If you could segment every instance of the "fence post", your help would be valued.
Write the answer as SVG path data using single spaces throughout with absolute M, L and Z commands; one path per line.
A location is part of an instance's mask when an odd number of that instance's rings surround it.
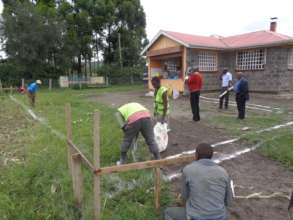
M 158 215 L 160 212 L 160 186 L 161 182 L 160 175 L 160 169 L 161 168 L 157 167 L 155 168 L 154 169 L 154 178 L 155 182 L 154 187 L 154 194 L 155 204 L 155 208 L 157 212 Z
M 21 83 L 22 88 L 24 88 L 25 84 L 25 82 L 24 78 L 22 78 Z
M 72 177 L 74 196 L 77 208 L 82 209 L 83 191 L 83 177 L 81 167 L 82 164 L 80 154 L 73 154 L 72 157 Z
M 49 82 L 49 91 L 53 90 L 52 89 L 52 79 L 50 77 Z
M 99 169 L 100 167 L 100 115 L 98 111 L 94 112 L 94 117 L 93 124 L 94 122 L 93 129 L 93 140 L 94 146 L 93 153 L 94 159 L 93 157 L 94 164 L 93 164 L 95 169 Z M 100 220 L 101 216 L 101 207 L 100 188 L 100 176 L 94 174 L 93 182 L 94 192 L 94 219 L 96 220 Z
M 13 93 L 13 88 L 11 84 L 10 89 L 10 95 L 14 94 Z
M 133 75 L 132 73 L 130 77 L 131 85 L 135 84 L 134 83 Z
M 68 102 L 65 107 L 66 126 L 67 136 L 67 140 L 71 140 L 72 142 L 72 121 L 71 110 L 71 106 Z M 68 167 L 69 169 L 71 175 L 72 173 L 72 155 L 74 152 L 71 146 L 68 143 L 67 152 Z
M 0 80 L 0 93 L 3 93 L 3 89 L 1 79 Z

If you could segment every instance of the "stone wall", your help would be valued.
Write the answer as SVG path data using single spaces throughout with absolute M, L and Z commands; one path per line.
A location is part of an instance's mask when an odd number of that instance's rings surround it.
M 293 70 L 288 70 L 288 48 L 284 47 L 272 47 L 266 49 L 266 62 L 264 70 L 248 71 L 242 71 L 247 79 L 249 83 L 250 91 L 261 92 L 268 92 L 293 91 Z M 235 83 L 236 61 L 236 51 L 230 51 L 226 52 L 220 51 L 218 53 L 218 72 L 203 72 L 202 74 L 204 78 L 204 86 L 203 90 L 212 91 L 219 90 L 220 88 L 219 74 L 223 71 L 224 68 L 228 68 L 233 76 L 233 80 Z M 198 51 L 196 50 L 188 49 L 187 54 L 187 66 L 190 67 L 199 65 L 198 57 Z

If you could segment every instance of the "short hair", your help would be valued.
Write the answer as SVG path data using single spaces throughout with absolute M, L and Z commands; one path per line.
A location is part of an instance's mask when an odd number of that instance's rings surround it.
M 199 71 L 199 67 L 198 66 L 194 66 L 193 68 L 192 66 L 192 72 L 198 72 Z
M 156 76 L 157 77 L 153 77 L 152 80 L 152 82 L 155 82 L 159 84 L 161 81 L 161 79 L 160 78 Z
M 200 143 L 196 148 L 196 153 L 198 157 L 198 159 L 211 159 L 213 155 L 213 149 L 211 145 L 206 143 Z

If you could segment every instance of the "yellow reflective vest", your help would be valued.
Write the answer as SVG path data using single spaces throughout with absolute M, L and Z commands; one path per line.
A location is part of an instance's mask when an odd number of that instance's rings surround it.
M 129 103 L 124 105 L 119 108 L 118 109 L 118 110 L 121 114 L 123 117 L 125 121 L 127 121 L 129 117 L 133 114 L 137 112 L 144 111 L 148 111 L 145 107 L 138 103 L 136 103 L 132 102 L 134 103 Z
M 168 89 L 165 87 L 161 86 L 157 92 L 154 98 L 154 110 L 155 114 L 163 115 L 164 110 L 163 95 L 166 91 L 167 93 L 167 101 L 168 99 Z M 169 114 L 169 101 L 168 101 L 166 114 Z

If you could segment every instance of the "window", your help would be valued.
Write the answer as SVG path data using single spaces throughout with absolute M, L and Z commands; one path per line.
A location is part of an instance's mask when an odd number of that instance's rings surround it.
M 293 69 L 293 48 L 289 50 L 288 55 L 288 67 L 289 69 Z
M 266 62 L 266 50 L 264 49 L 256 49 L 254 50 L 249 50 L 241 51 L 237 52 L 236 61 L 236 66 L 237 70 L 259 70 L 264 69 L 264 66 Z
M 218 63 L 217 54 L 216 52 L 206 51 L 200 51 L 199 54 L 199 70 L 202 71 L 217 71 Z

